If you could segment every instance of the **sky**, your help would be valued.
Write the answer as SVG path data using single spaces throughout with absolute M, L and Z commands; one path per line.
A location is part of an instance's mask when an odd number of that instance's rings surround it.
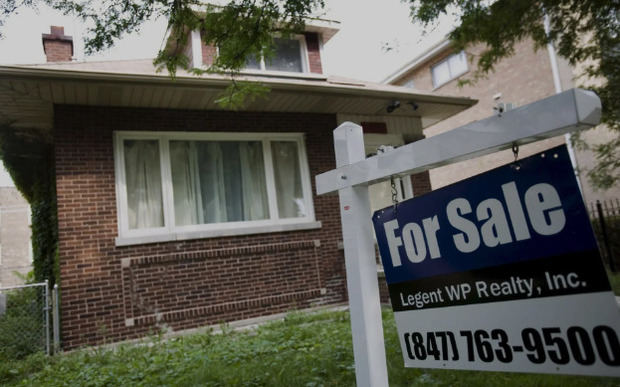
M 451 26 L 447 23 L 423 36 L 422 28 L 411 23 L 407 5 L 398 0 L 327 0 L 324 17 L 341 22 L 341 29 L 324 47 L 324 67 L 327 74 L 343 76 L 371 81 L 381 81 L 415 56 L 441 39 Z M 65 26 L 65 35 L 74 36 L 74 53 L 78 60 L 101 60 L 154 58 L 162 44 L 167 22 L 162 19 L 149 21 L 144 24 L 140 32 L 126 37 L 117 43 L 113 48 L 89 57 L 84 57 L 83 40 L 86 29 L 79 19 L 69 16 L 65 16 L 45 6 L 41 6 L 37 11 L 25 8 L 19 10 L 18 14 L 11 16 L 5 26 L 1 27 L 5 38 L 0 41 L 0 64 L 14 64 L 41 63 L 45 61 L 41 40 L 41 33 L 49 33 L 49 25 Z M 385 50 L 387 44 L 391 49 Z
M 321 17 L 340 22 L 340 30 L 324 47 L 323 56 L 324 72 L 329 75 L 336 75 L 369 81 L 380 82 L 416 56 L 442 39 L 452 26 L 451 22 L 445 17 L 440 25 L 424 33 L 422 27 L 411 24 L 408 6 L 399 0 L 327 0 L 324 13 Z M 88 61 L 154 58 L 162 45 L 167 22 L 163 19 L 146 21 L 138 33 L 126 36 L 115 44 L 111 49 L 86 57 L 83 43 L 86 27 L 78 18 L 63 15 L 46 6 L 41 6 L 36 10 L 27 8 L 19 9 L 17 14 L 12 15 L 1 28 L 4 38 L 0 40 L 0 64 L 25 64 L 45 62 L 41 39 L 41 33 L 49 33 L 51 25 L 64 26 L 66 35 L 72 36 L 74 41 L 74 55 L 78 61 Z M 10 179 L 0 164 L 0 187 L 13 185 Z

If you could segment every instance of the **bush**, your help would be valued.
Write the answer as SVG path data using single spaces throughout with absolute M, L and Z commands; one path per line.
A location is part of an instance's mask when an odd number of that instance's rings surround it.
M 40 287 L 29 287 L 9 291 L 7 295 L 6 306 L 6 313 L 0 316 L 0 362 L 12 359 L 21 359 L 31 354 L 45 349 L 45 342 L 44 307 L 44 298 Z

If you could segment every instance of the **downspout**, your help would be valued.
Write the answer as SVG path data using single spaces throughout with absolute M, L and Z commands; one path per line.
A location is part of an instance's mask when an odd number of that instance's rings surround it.
M 559 73 L 559 69 L 555 49 L 552 41 L 547 43 L 547 48 L 549 55 L 555 91 L 556 94 L 563 92 Z M 577 183 L 580 191 L 583 194 L 582 188 L 578 172 L 575 154 L 570 137 L 570 133 L 565 134 L 565 141 L 573 169 L 576 176 Z M 545 12 L 544 19 L 545 34 L 549 35 L 550 29 L 550 24 L 548 15 Z

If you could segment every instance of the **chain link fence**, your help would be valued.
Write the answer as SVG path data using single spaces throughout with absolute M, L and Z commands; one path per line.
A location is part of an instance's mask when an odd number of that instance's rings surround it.
M 48 284 L 46 282 L 12 287 L 0 288 L 0 361 L 11 359 L 19 359 L 33 353 L 43 351 L 50 354 L 50 301 Z
M 594 232 L 598 242 L 602 257 L 612 272 L 620 272 L 620 200 L 616 199 L 614 200 L 597 201 L 590 204 L 588 209 Z

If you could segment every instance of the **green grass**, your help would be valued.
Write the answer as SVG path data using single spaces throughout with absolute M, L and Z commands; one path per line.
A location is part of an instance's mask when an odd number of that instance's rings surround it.
M 155 337 L 149 345 L 124 345 L 114 349 L 87 350 L 49 358 L 39 353 L 20 361 L 0 363 L 0 385 L 51 386 L 353 386 L 355 382 L 349 316 L 347 312 L 323 312 L 315 314 L 292 313 L 283 320 L 264 325 L 253 331 L 235 332 L 225 329 L 223 334 L 198 334 L 161 342 Z M 383 314 L 390 384 L 394 386 L 432 385 L 439 386 L 620 386 L 620 379 L 546 375 L 411 369 L 404 369 L 392 312 L 385 309 Z
M 612 273 L 612 272 L 608 270 L 607 272 L 611 287 L 616 296 L 620 296 L 620 272 Z

